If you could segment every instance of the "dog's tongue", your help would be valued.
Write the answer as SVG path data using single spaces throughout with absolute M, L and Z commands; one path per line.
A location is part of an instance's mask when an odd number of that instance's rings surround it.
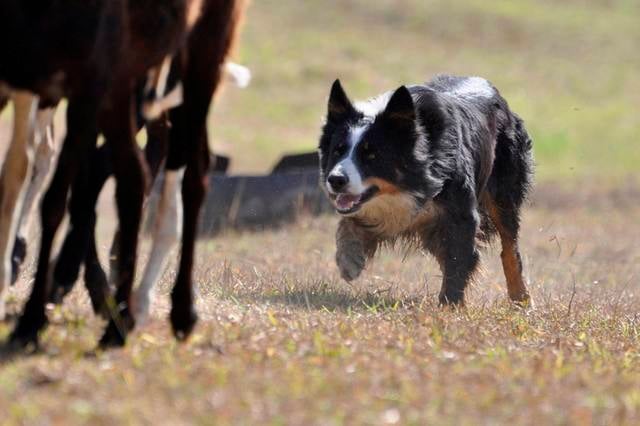
M 343 194 L 339 194 L 336 198 L 336 205 L 339 210 L 348 210 L 352 208 L 360 199 L 360 195 Z

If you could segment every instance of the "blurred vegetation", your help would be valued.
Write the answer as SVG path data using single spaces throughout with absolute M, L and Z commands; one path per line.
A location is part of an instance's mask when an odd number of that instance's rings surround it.
M 640 2 L 633 0 L 517 0 L 456 0 L 343 0 L 336 2 L 313 0 L 258 0 L 250 4 L 237 59 L 251 68 L 254 75 L 253 84 L 244 92 L 229 88 L 216 105 L 211 128 L 214 147 L 233 156 L 233 169 L 237 172 L 259 172 L 267 170 L 282 153 L 315 149 L 329 87 L 334 78 L 340 77 L 352 98 L 365 98 L 405 83 L 421 82 L 438 73 L 483 76 L 492 81 L 503 93 L 515 111 L 524 117 L 534 138 L 539 179 L 564 178 L 620 178 L 638 171 L 640 160 L 640 123 L 638 119 L 640 47 Z
M 576 183 L 585 180 L 610 182 L 640 175 L 640 77 L 640 2 L 635 0 L 342 0 L 331 2 L 317 0 L 254 0 L 249 7 L 236 59 L 251 68 L 253 75 L 252 85 L 244 91 L 227 86 L 213 108 L 210 127 L 211 144 L 216 151 L 231 154 L 233 173 L 258 173 L 268 171 L 283 153 L 315 150 L 330 85 L 339 76 L 352 98 L 364 99 L 406 83 L 420 83 L 439 73 L 484 76 L 499 88 L 514 110 L 524 118 L 534 139 L 538 181 L 559 180 Z M 7 108 L 0 119 L 0 133 L 9 132 L 11 109 Z M 63 110 L 57 116 L 57 129 L 63 128 Z

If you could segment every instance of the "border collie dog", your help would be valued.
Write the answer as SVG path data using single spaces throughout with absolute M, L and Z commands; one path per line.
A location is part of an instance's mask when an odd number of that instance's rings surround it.
M 336 236 L 337 249 L 336 262 L 342 277 L 349 282 L 357 278 L 381 244 L 402 241 L 412 243 L 435 256 L 443 272 L 443 280 L 439 300 L 441 304 L 463 304 L 465 290 L 479 264 L 478 244 L 496 234 L 500 237 L 502 248 L 501 256 L 510 299 L 528 305 L 530 298 L 525 284 L 518 244 L 520 210 L 531 184 L 533 172 L 532 142 L 520 118 L 512 111 L 497 90 L 487 80 L 477 77 L 459 77 L 442 75 L 423 85 L 404 86 L 364 102 L 352 103 L 337 79 L 332 86 L 328 104 L 328 111 L 319 144 L 321 185 L 341 217 Z

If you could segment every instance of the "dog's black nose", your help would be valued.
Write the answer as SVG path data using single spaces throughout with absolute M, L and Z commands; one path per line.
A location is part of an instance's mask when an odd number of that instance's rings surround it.
M 331 174 L 333 175 L 329 175 L 328 180 L 329 186 L 330 184 L 331 189 L 337 192 L 341 190 L 346 186 L 348 182 L 348 178 L 344 175 L 338 174 Z

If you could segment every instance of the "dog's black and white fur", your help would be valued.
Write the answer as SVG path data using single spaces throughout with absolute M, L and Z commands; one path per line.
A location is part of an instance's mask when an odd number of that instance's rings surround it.
M 439 299 L 442 304 L 459 304 L 464 302 L 464 291 L 479 263 L 478 241 L 497 233 L 501 239 L 503 264 L 509 295 L 513 301 L 529 303 L 518 246 L 519 214 L 532 180 L 532 142 L 520 118 L 510 110 L 505 100 L 487 80 L 477 77 L 438 76 L 424 85 L 404 86 L 365 102 L 351 103 L 338 80 L 333 84 L 328 105 L 328 111 L 319 146 L 321 184 L 342 218 L 338 227 L 336 261 L 342 277 L 349 281 L 357 278 L 380 244 L 405 239 L 419 242 L 421 247 L 435 256 L 443 272 L 443 281 Z

